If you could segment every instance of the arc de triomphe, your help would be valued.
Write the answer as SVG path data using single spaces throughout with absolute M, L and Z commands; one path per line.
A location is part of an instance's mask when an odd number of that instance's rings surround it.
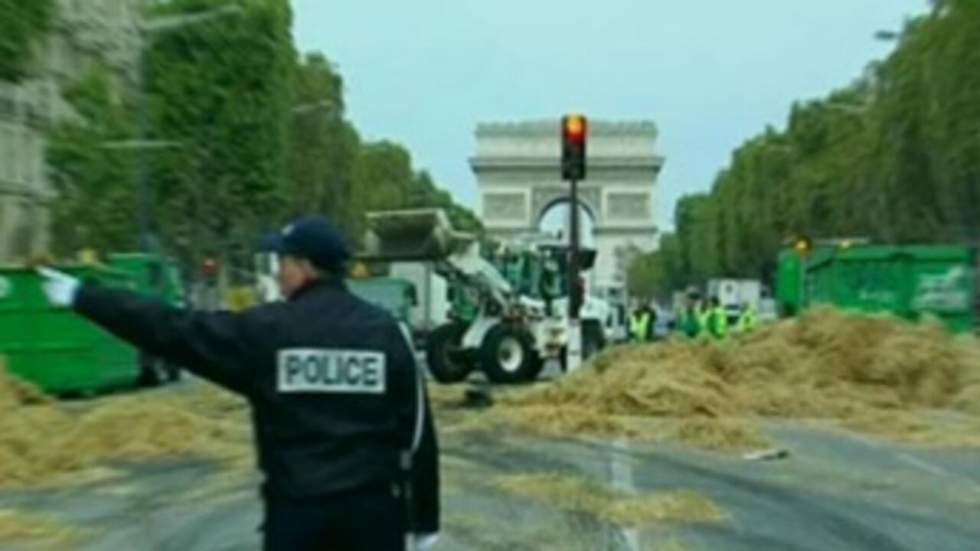
M 654 151 L 658 134 L 656 124 L 649 121 L 611 122 L 589 121 L 587 152 L 587 178 L 579 184 L 579 201 L 593 221 L 593 241 L 598 252 L 592 284 L 606 293 L 624 289 L 626 269 L 637 253 L 655 251 L 659 240 L 655 214 L 655 193 L 657 179 L 665 160 Z M 569 201 L 568 184 L 560 180 L 560 120 L 480 124 L 476 131 L 477 152 L 470 162 L 478 182 L 482 220 L 489 235 L 504 240 L 539 231 L 540 220 L 551 207 Z

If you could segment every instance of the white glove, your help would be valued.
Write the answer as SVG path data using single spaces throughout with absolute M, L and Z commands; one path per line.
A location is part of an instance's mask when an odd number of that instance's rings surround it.
M 415 545 L 414 549 L 417 551 L 425 551 L 433 546 L 437 542 L 439 537 L 438 534 L 432 533 L 430 534 L 414 534 L 414 541 Z
M 80 281 L 76 278 L 64 273 L 48 268 L 41 267 L 36 270 L 45 279 L 42 287 L 50 303 L 59 307 L 71 307 L 75 300 L 76 295 L 80 286 Z

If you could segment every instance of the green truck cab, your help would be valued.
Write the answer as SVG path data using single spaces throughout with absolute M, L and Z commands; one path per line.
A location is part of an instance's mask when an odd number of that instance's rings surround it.
M 121 253 L 108 255 L 107 265 L 113 269 L 130 274 L 134 279 L 137 291 L 141 293 L 159 298 L 168 304 L 177 307 L 185 307 L 185 294 L 178 267 L 173 259 L 157 255 L 142 253 Z
M 351 278 L 347 283 L 350 291 L 361 298 L 386 310 L 400 323 L 404 324 L 411 332 L 411 311 L 418 303 L 417 289 L 412 282 L 402 278 L 386 277 L 367 277 L 365 278 Z
M 157 298 L 169 305 L 180 308 L 186 305 L 184 289 L 177 264 L 173 259 L 160 255 L 145 253 L 118 253 L 107 256 L 107 265 L 114 270 L 128 274 L 134 283 L 136 292 Z M 155 386 L 160 384 L 180 380 L 180 367 L 140 352 L 139 359 L 140 372 L 139 383 L 145 386 Z

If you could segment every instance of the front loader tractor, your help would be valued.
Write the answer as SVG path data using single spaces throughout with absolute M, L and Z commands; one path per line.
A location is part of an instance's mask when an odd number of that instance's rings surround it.
M 480 244 L 474 235 L 454 231 L 442 209 L 417 209 L 368 213 L 368 231 L 360 259 L 367 262 L 430 262 L 438 273 L 449 280 L 452 305 L 449 322 L 433 330 L 426 341 L 426 358 L 430 372 L 441 383 L 461 382 L 475 369 L 481 369 L 490 381 L 498 383 L 515 383 L 535 380 L 548 360 L 559 360 L 563 365 L 569 337 L 566 279 L 567 247 L 529 242 L 512 245 L 506 253 L 487 258 L 480 252 Z M 604 346 L 603 323 L 609 314 L 608 305 L 598 299 L 586 298 L 582 311 L 583 349 L 585 357 Z M 586 268 L 590 267 L 595 253 L 586 252 Z

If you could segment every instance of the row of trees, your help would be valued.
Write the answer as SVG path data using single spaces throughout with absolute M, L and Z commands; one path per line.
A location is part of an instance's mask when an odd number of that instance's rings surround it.
M 244 267 L 260 233 L 275 228 L 297 214 L 314 212 L 329 215 L 356 241 L 362 230 L 366 210 L 430 205 L 448 209 L 456 225 L 478 231 L 480 221 L 437 186 L 428 173 L 414 168 L 409 151 L 394 142 L 365 142 L 346 116 L 342 76 L 321 52 L 299 56 L 291 39 L 291 14 L 288 0 L 238 0 L 240 13 L 154 34 L 146 50 L 146 89 L 149 97 L 144 138 L 165 146 L 142 151 L 153 200 L 152 219 L 163 248 L 191 265 L 199 265 L 205 256 L 220 254 L 229 264 Z M 103 146 L 138 136 L 137 94 L 119 94 L 107 73 L 97 68 L 70 91 L 69 98 L 82 120 L 61 126 L 54 133 L 48 153 L 59 194 L 53 209 L 57 252 L 68 255 L 88 246 L 100 250 L 128 250 L 138 246 L 138 166 L 134 151 Z M 181 16 L 229 4 L 227 0 L 172 0 L 155 6 L 153 17 Z
M 980 238 L 980 70 L 980 3 L 975 0 L 936 0 L 932 12 L 907 24 L 896 50 L 886 60 L 871 65 L 862 78 L 820 100 L 793 104 L 785 130 L 768 128 L 736 149 L 729 165 L 717 175 L 710 192 L 686 196 L 676 204 L 674 234 L 664 236 L 660 251 L 639 260 L 630 273 L 631 289 L 639 295 L 665 297 L 673 290 L 714 277 L 729 276 L 756 278 L 772 283 L 778 251 L 792 238 L 803 234 L 815 238 L 864 237 L 883 243 L 977 242 Z

